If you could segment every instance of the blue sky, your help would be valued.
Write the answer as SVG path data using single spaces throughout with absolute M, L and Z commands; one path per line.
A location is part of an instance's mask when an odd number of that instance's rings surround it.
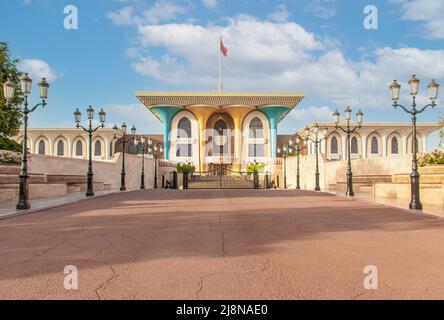
M 330 121 L 332 112 L 338 107 L 341 112 L 348 103 L 355 111 L 363 109 L 366 121 L 409 121 L 408 116 L 390 108 L 390 94 L 387 87 L 393 79 L 398 79 L 406 88 L 406 80 L 415 72 L 422 81 L 423 93 L 427 83 L 434 77 L 442 84 L 444 79 L 444 0 L 393 0 L 387 1 L 335 0 L 242 1 L 224 0 L 162 0 L 154 1 L 132 0 L 15 0 L 2 3 L 0 14 L 0 40 L 9 42 L 12 54 L 21 60 L 20 68 L 30 72 L 34 79 L 45 75 L 52 82 L 48 107 L 33 114 L 30 122 L 33 127 L 73 126 L 73 110 L 78 107 L 84 110 L 90 104 L 108 111 L 108 124 L 126 122 L 137 126 L 141 132 L 161 132 L 161 126 L 155 118 L 137 102 L 133 92 L 143 90 L 215 90 L 217 86 L 218 54 L 218 35 L 221 33 L 230 56 L 224 59 L 224 86 L 227 91 L 289 91 L 304 92 L 307 98 L 281 123 L 280 134 L 293 132 L 312 121 Z M 64 7 L 72 4 L 78 8 L 78 30 L 65 30 L 64 25 Z M 378 9 L 378 30 L 364 29 L 364 7 L 371 4 Z M 420 121 L 436 121 L 442 112 L 436 108 L 421 116 Z M 426 103 L 427 99 L 421 96 L 420 103 Z

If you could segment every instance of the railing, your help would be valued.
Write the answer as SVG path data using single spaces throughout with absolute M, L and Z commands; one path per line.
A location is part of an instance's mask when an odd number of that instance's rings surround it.
M 190 173 L 184 173 L 184 189 L 192 188 L 197 189 L 213 189 L 217 188 L 224 189 L 270 189 L 270 182 L 268 173 L 236 171 L 225 168 L 224 167 L 206 171 Z

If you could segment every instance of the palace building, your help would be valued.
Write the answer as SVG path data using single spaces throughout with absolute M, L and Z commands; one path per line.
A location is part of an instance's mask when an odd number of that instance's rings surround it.
M 289 143 L 290 138 L 296 141 L 296 136 L 305 136 L 305 129 L 296 132 L 292 135 L 277 135 L 279 122 L 304 99 L 304 95 L 299 93 L 246 93 L 224 92 L 137 92 L 136 96 L 164 125 L 164 134 L 140 134 L 146 139 L 151 138 L 156 144 L 161 143 L 164 147 L 164 153 L 161 157 L 172 162 L 192 162 L 196 167 L 196 171 L 203 172 L 222 168 L 234 171 L 244 171 L 247 165 L 254 162 L 264 164 L 267 172 L 275 172 L 275 166 L 281 166 L 282 153 L 277 155 L 278 146 L 282 152 L 284 145 Z M 412 148 L 411 123 L 403 123 L 363 122 L 362 127 L 351 134 L 351 159 L 378 159 L 382 161 L 411 154 Z M 74 128 L 29 128 L 28 133 L 28 144 L 31 153 L 50 156 L 87 159 L 89 147 L 88 135 L 82 130 Z M 316 126 L 326 130 L 327 135 L 319 145 L 319 152 L 325 162 L 346 160 L 347 134 L 336 128 L 334 123 L 313 123 L 308 125 L 309 130 Z M 105 128 L 94 132 L 91 147 L 93 159 L 100 161 L 113 161 L 116 153 L 121 152 L 121 147 L 114 138 L 113 129 Z M 417 124 L 418 153 L 427 153 L 427 141 L 430 134 L 440 129 L 439 125 L 432 123 Z M 301 154 L 309 157 L 315 154 L 315 144 L 309 141 Z M 126 152 L 136 154 L 141 152 L 141 146 L 130 142 L 126 146 Z M 22 142 L 21 130 L 15 138 L 16 142 Z
M 200 171 L 212 170 L 221 167 L 233 170 L 240 170 L 250 163 L 255 161 L 267 164 L 272 164 L 277 156 L 277 131 L 279 122 L 304 99 L 304 95 L 300 93 L 265 93 L 261 92 L 251 93 L 221 92 L 137 92 L 136 96 L 164 125 L 164 147 L 166 159 L 179 162 L 193 162 Z

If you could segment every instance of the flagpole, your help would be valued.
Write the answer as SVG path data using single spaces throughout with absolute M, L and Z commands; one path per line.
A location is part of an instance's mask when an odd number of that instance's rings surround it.
M 218 48 L 219 56 L 219 76 L 218 91 L 221 92 L 222 92 L 222 60 L 221 43 L 222 39 L 220 35 Z

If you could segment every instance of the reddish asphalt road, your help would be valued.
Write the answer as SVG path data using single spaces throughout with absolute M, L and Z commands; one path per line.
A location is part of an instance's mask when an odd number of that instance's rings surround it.
M 0 299 L 296 299 L 317 299 L 444 298 L 444 221 L 370 203 L 350 200 L 326 194 L 300 191 L 261 191 L 247 190 L 169 191 L 160 190 L 124 193 L 106 196 L 7 220 L 0 221 Z M 79 273 L 79 290 L 66 291 L 63 286 L 65 265 L 76 265 Z M 378 267 L 379 289 L 365 290 L 363 268 L 369 264 Z

